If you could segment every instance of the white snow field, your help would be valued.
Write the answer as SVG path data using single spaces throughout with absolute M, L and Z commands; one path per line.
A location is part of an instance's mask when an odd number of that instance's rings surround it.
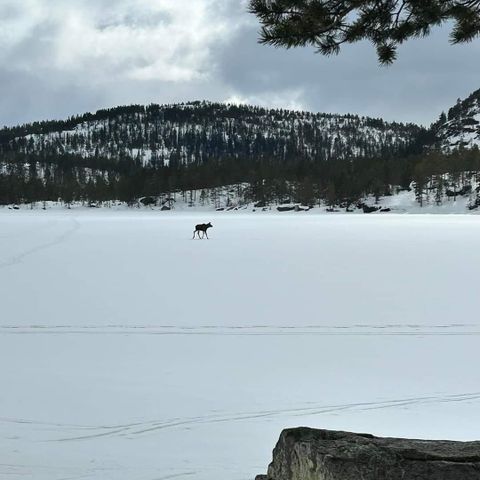
M 380 435 L 471 440 L 480 438 L 480 327 L 479 312 L 480 218 L 476 216 L 393 215 L 389 216 L 207 214 L 85 211 L 0 211 L 0 479 L 162 480 L 185 477 L 194 480 L 249 480 L 265 470 L 280 431 L 285 427 L 306 426 L 368 432 Z M 194 224 L 211 221 L 210 240 L 191 240 Z

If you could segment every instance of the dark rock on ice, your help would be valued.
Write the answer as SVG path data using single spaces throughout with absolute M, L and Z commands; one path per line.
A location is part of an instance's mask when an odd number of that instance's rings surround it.
M 476 480 L 480 480 L 480 442 L 466 442 L 380 438 L 372 435 L 304 428 L 284 429 L 273 452 L 273 462 L 269 465 L 267 475 L 258 475 L 255 480 Z
M 380 207 L 370 206 L 363 204 L 362 206 L 363 212 L 369 214 L 367 213 L 372 213 L 377 211 L 381 208 Z
M 156 205 L 156 199 L 152 197 L 143 197 L 145 198 L 141 198 L 140 201 L 144 206 Z

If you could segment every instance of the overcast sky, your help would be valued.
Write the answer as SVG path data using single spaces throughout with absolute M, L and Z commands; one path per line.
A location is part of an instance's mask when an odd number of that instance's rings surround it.
M 349 46 L 337 57 L 325 58 L 308 49 L 283 50 L 257 44 L 258 25 L 255 18 L 246 12 L 246 1 L 238 0 L 0 0 L 0 126 L 44 119 L 56 119 L 101 108 L 134 103 L 168 103 L 200 99 L 243 102 L 268 106 L 337 113 L 354 113 L 393 120 L 428 124 L 457 100 L 480 88 L 480 40 L 467 45 L 453 47 L 448 44 L 448 28 L 438 29 L 427 39 L 412 41 L 400 48 L 398 61 L 391 67 L 379 67 L 373 50 L 367 43 Z

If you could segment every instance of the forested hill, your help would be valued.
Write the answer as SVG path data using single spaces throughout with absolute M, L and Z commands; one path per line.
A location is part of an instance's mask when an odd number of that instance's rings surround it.
M 478 149 L 467 150 L 455 147 L 475 144 L 456 140 L 454 135 L 476 139 L 479 93 L 475 92 L 471 97 L 453 107 L 428 130 L 416 125 L 391 122 L 361 116 L 317 113 L 203 102 L 168 105 L 126 106 L 89 113 L 62 121 L 44 121 L 0 130 L 0 205 L 52 200 L 91 202 L 100 202 L 117 199 L 132 204 L 140 197 L 164 195 L 169 198 L 171 193 L 210 190 L 225 186 L 242 186 L 242 201 L 269 204 L 291 201 L 305 204 L 350 205 L 369 195 L 379 198 L 401 189 L 415 188 L 415 195 L 421 205 L 428 201 L 434 189 L 437 204 L 451 192 L 455 199 L 458 191 L 479 191 L 480 153 Z M 471 202 L 474 207 L 480 206 L 480 192 Z M 443 148 L 431 148 L 436 144 Z
M 433 126 L 437 139 L 438 146 L 444 151 L 451 151 L 458 148 L 471 148 L 476 146 L 480 146 L 480 90 L 477 90 L 463 100 L 458 99 L 456 104 L 449 109 L 447 114 L 443 113 L 438 120 Z
M 321 161 L 397 154 L 406 150 L 414 143 L 421 129 L 414 124 L 388 123 L 382 120 L 349 115 L 338 115 L 280 110 L 268 110 L 258 107 L 229 105 L 205 102 L 193 102 L 184 104 L 119 107 L 71 118 L 65 121 L 40 122 L 13 128 L 6 128 L 0 131 L 0 144 L 3 153 L 14 152 L 37 155 L 44 157 L 69 154 L 89 158 L 101 158 L 115 161 L 128 159 L 138 161 L 147 166 L 164 166 L 176 164 L 200 164 L 225 158 L 267 158 L 279 161 L 293 161 L 298 160 Z

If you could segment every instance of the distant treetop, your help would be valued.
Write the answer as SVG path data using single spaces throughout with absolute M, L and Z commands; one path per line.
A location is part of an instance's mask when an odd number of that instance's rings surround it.
M 260 36 L 261 43 L 288 48 L 311 45 L 324 55 L 339 54 L 341 45 L 366 40 L 370 41 L 376 49 L 379 61 L 383 65 L 390 64 L 396 59 L 398 46 L 410 38 L 429 36 L 432 27 L 440 25 L 448 21 L 453 23 L 450 39 L 453 44 L 471 41 L 480 34 L 480 0 L 250 0 L 249 10 L 258 17 L 262 26 Z

